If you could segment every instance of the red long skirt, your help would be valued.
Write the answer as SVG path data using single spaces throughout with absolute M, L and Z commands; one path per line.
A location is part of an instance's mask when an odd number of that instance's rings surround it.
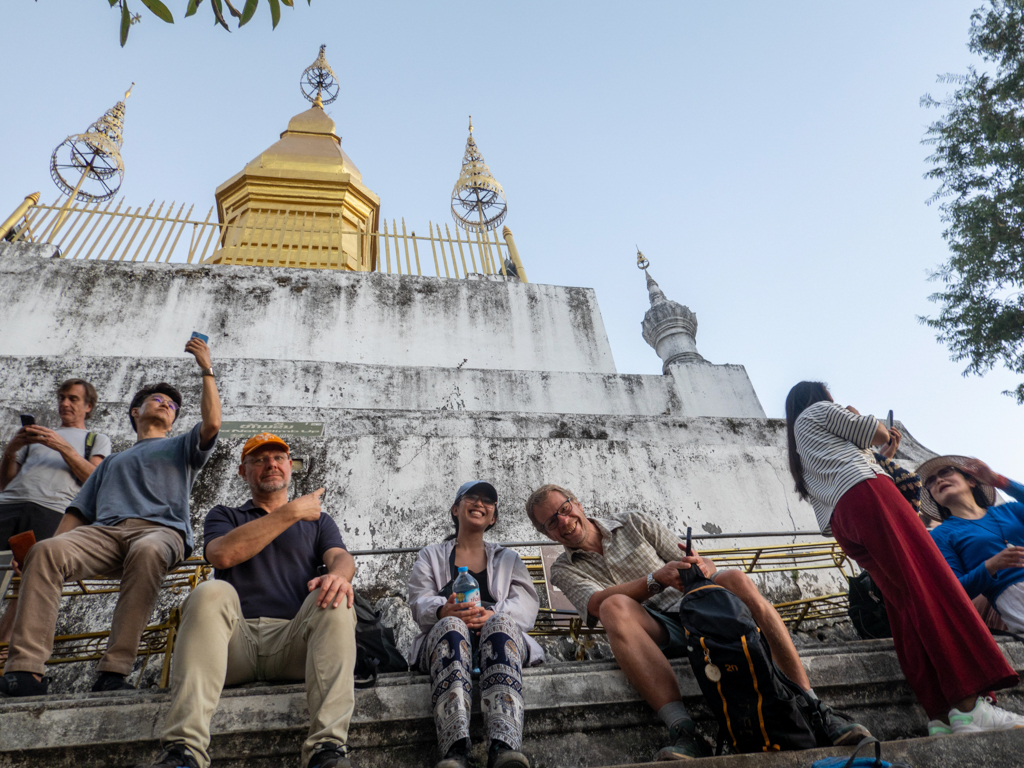
M 831 519 L 832 533 L 845 552 L 870 574 L 885 599 L 895 647 L 904 676 L 930 719 L 943 718 L 955 703 L 974 694 L 1017 685 L 1018 679 L 922 523 L 888 477 L 881 476 L 860 482 L 844 494 L 836 506 Z

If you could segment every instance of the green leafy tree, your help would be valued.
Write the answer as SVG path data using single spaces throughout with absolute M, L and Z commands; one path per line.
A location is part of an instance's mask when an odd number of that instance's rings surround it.
M 210 0 L 210 6 L 216 23 L 220 25 L 227 31 L 231 30 L 225 18 L 225 5 L 229 14 L 237 19 L 239 29 L 251 20 L 258 6 L 259 0 L 245 0 L 242 11 L 238 11 L 229 0 Z M 122 48 L 126 43 L 131 26 L 141 21 L 141 14 L 131 12 L 128 0 L 107 0 L 111 7 L 118 7 L 120 11 L 120 41 Z M 168 23 L 174 23 L 173 14 L 161 0 L 137 0 L 160 19 Z M 271 14 L 272 25 L 275 29 L 280 19 L 281 5 L 293 7 L 294 0 L 268 0 Z M 194 15 L 204 0 L 188 0 L 185 17 Z M 308 5 L 312 1 L 307 0 Z
M 925 176 L 939 181 L 939 188 L 929 203 L 939 201 L 950 257 L 931 277 L 943 283 L 943 289 L 929 297 L 942 308 L 937 317 L 920 318 L 938 332 L 936 337 L 950 349 L 952 360 L 968 362 L 964 374 L 983 375 L 1000 362 L 1015 373 L 1024 374 L 1024 0 L 994 0 L 972 12 L 969 49 L 991 65 L 992 72 L 980 72 L 971 66 L 965 75 L 942 75 L 938 82 L 957 85 L 952 95 L 940 102 L 925 94 L 922 105 L 942 109 L 943 117 L 929 126 L 924 143 L 935 147 L 929 159 L 933 167 Z M 1024 405 L 1024 383 L 1007 393 Z

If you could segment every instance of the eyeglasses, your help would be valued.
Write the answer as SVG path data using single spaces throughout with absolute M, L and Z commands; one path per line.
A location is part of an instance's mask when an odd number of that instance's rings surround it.
M 271 463 L 280 465 L 291 464 L 291 458 L 289 454 L 263 454 L 257 457 L 245 459 L 245 463 L 249 463 L 258 468 L 261 468 Z
M 148 399 L 152 402 L 163 405 L 167 405 L 172 411 L 177 411 L 179 407 L 172 399 L 163 397 L 159 395 L 153 395 Z
M 946 479 L 959 472 L 954 466 L 946 466 L 941 469 L 935 474 L 929 477 L 923 484 L 925 489 L 930 490 L 937 481 L 939 479 Z
M 468 494 L 462 497 L 467 503 L 480 503 L 487 509 L 492 509 L 496 507 L 496 502 L 490 499 L 474 494 Z
M 543 525 L 545 532 L 550 533 L 554 532 L 558 525 L 559 517 L 568 517 L 571 513 L 572 500 L 567 498 L 565 501 Z

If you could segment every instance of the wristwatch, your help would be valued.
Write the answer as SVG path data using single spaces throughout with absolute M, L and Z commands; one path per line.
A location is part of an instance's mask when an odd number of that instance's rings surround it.
M 206 376 L 214 377 L 214 372 L 212 367 L 201 368 L 201 375 L 205 377 Z
M 647 575 L 647 586 L 649 594 L 653 595 L 661 592 L 664 586 L 655 580 L 653 572 Z

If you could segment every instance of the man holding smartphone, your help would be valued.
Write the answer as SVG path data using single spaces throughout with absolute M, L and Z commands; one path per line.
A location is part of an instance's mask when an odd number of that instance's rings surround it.
M 60 426 L 52 429 L 36 424 L 33 416 L 22 415 L 22 426 L 6 446 L 0 459 L 0 549 L 7 549 L 10 537 L 31 531 L 36 541 L 52 538 L 63 518 L 66 508 L 101 461 L 112 453 L 111 440 L 107 435 L 88 431 L 86 423 L 97 403 L 97 390 L 87 381 L 77 378 L 64 381 L 56 391 Z M 9 641 L 17 607 L 17 599 L 11 601 L 0 623 L 0 642 Z M 0 653 L 0 668 L 7 651 L 3 649 Z
M 214 449 L 221 422 L 221 407 L 208 347 L 201 339 L 191 338 L 184 351 L 194 356 L 202 375 L 201 421 L 180 436 L 168 437 L 183 405 L 179 391 L 166 382 L 142 388 L 131 400 L 128 417 L 138 439 L 134 446 L 110 457 L 95 469 L 69 506 L 53 538 L 41 542 L 30 550 L 23 568 L 22 601 L 33 609 L 17 611 L 5 674 L 0 679 L 0 696 L 27 696 L 47 694 L 48 681 L 42 677 L 53 646 L 53 637 L 64 582 L 100 574 L 121 576 L 121 584 L 106 651 L 98 666 L 100 674 L 92 690 L 102 691 L 132 688 L 125 678 L 133 667 L 141 636 L 151 614 L 166 572 L 193 551 L 189 498 L 192 485 Z
M 616 661 L 628 679 L 668 728 L 670 743 L 654 755 L 655 762 L 697 758 L 710 753 L 696 734 L 696 725 L 684 706 L 679 686 L 668 659 L 686 656 L 685 632 L 678 618 L 678 606 L 686 589 L 679 572 L 696 566 L 713 582 L 735 594 L 747 606 L 771 648 L 772 658 L 785 675 L 802 690 L 806 708 L 820 714 L 825 737 L 834 745 L 853 745 L 869 734 L 863 726 L 838 719 L 815 695 L 784 622 L 747 574 L 735 569 L 718 571 L 712 561 L 699 556 L 695 550 L 688 556 L 679 537 L 654 518 L 641 512 L 624 512 L 605 518 L 589 518 L 573 492 L 556 485 L 544 485 L 533 492 L 526 503 L 527 514 L 537 530 L 566 548 L 551 567 L 551 583 L 564 592 L 588 627 L 603 624 Z

